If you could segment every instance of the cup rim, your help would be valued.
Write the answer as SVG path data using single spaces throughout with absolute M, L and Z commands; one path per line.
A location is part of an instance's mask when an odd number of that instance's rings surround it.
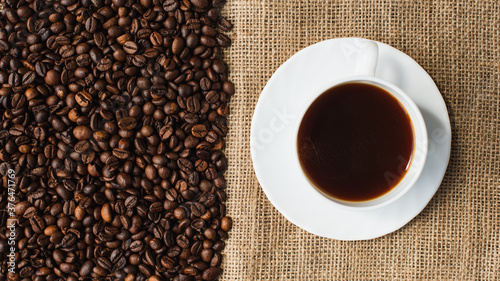
M 335 204 L 344 208 L 361 211 L 375 209 L 391 204 L 400 198 L 412 188 L 422 173 L 427 156 L 428 148 L 428 139 L 426 127 L 424 119 L 418 107 L 410 97 L 402 90 L 393 84 L 381 79 L 371 76 L 353 76 L 336 80 L 325 84 L 317 88 L 305 103 L 301 109 L 294 127 L 294 138 L 293 142 L 295 161 L 301 171 L 301 176 L 304 177 L 310 188 L 321 194 Z M 314 185 L 306 175 L 299 160 L 298 151 L 298 132 L 304 116 L 311 105 L 320 95 L 329 89 L 340 85 L 349 83 L 363 83 L 373 85 L 383 89 L 394 97 L 403 106 L 409 117 L 412 125 L 414 136 L 414 147 L 408 170 L 399 183 L 383 195 L 369 200 L 361 201 L 348 201 L 336 198 L 326 194 Z

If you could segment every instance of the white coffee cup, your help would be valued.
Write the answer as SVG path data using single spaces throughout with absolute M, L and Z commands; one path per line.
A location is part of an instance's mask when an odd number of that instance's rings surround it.
M 298 122 L 296 122 L 294 130 L 294 138 L 295 164 L 301 166 L 299 161 L 297 137 L 300 125 L 306 112 L 314 101 L 323 93 L 331 88 L 342 84 L 351 83 L 363 83 L 373 85 L 383 89 L 394 97 L 401 104 L 408 114 L 413 128 L 414 146 L 412 156 L 406 173 L 400 181 L 391 190 L 384 194 L 371 200 L 361 201 L 347 201 L 339 199 L 323 193 L 310 182 L 304 172 L 302 175 L 310 185 L 312 192 L 319 192 L 331 200 L 334 204 L 354 210 L 366 210 L 378 208 L 385 206 L 395 201 L 402 196 L 412 188 L 422 172 L 426 159 L 428 148 L 428 140 L 426 128 L 424 120 L 417 106 L 405 92 L 398 87 L 386 81 L 379 79 L 374 76 L 377 63 L 378 53 L 378 47 L 376 43 L 368 40 L 364 45 L 356 63 L 356 75 L 338 80 L 333 81 L 315 90 L 308 101 L 304 105 L 299 114 Z

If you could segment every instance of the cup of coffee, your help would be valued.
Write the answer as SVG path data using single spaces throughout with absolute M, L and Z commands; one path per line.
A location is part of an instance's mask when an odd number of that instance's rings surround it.
M 295 157 L 311 187 L 336 203 L 347 208 L 361 210 L 378 208 L 394 202 L 412 188 L 422 172 L 427 155 L 428 143 L 425 122 L 417 106 L 403 90 L 388 82 L 374 77 L 378 54 L 377 43 L 369 41 L 365 43 L 356 65 L 357 75 L 332 82 L 317 89 L 311 96 L 310 101 L 305 104 L 298 119 L 295 132 Z

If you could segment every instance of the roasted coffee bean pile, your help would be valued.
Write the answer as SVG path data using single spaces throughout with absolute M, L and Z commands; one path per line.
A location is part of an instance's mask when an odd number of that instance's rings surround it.
M 230 46 L 230 39 L 225 33 L 233 27 L 220 13 L 224 0 L 2 0 L 0 10 L 0 172 L 3 182 L 0 204 L 0 224 L 1 279 L 24 280 L 216 280 L 221 272 L 222 251 L 233 221 L 225 215 L 226 183 L 223 175 L 228 165 L 223 150 L 227 128 L 228 100 L 235 92 L 233 84 L 227 80 L 227 66 L 221 59 L 221 48 Z M 7 227 L 7 179 L 11 171 L 15 171 L 16 263 L 15 274 L 7 273 L 7 254 L 11 246 L 6 243 L 11 231 Z

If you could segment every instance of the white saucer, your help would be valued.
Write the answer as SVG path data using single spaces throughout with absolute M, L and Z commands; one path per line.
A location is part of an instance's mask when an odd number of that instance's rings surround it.
M 436 192 L 444 176 L 448 163 L 451 147 L 451 129 L 446 107 L 439 91 L 432 79 L 420 65 L 404 53 L 386 44 L 377 42 L 379 49 L 379 57 L 375 76 L 397 85 L 411 97 L 419 108 L 425 120 L 429 139 L 429 152 L 423 172 L 414 187 L 400 199 L 389 205 L 375 210 L 365 211 L 353 211 L 338 206 L 311 187 L 298 167 L 292 164 L 293 150 L 293 124 L 297 121 L 299 109 L 315 88 L 333 80 L 355 75 L 355 62 L 364 39 L 358 38 L 341 38 L 324 41 L 308 47 L 298 52 L 281 66 L 273 75 L 262 92 L 254 113 L 251 130 L 251 153 L 254 167 L 258 180 L 271 203 L 290 221 L 302 229 L 320 236 L 341 240 L 359 240 L 372 239 L 392 232 L 402 227 L 422 211 Z

